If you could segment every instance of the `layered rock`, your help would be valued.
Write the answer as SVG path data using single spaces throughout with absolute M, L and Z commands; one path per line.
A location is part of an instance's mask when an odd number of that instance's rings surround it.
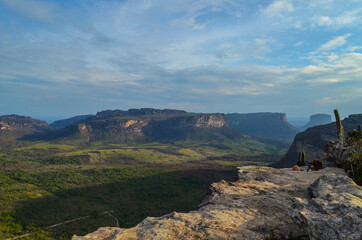
M 239 168 L 239 180 L 232 182 L 223 181 L 213 184 L 198 210 L 187 213 L 173 213 L 160 217 L 149 217 L 133 228 L 126 229 L 113 227 L 104 227 L 83 237 L 73 236 L 73 240 L 97 239 L 101 240 L 130 239 L 263 239 L 273 231 L 277 237 L 287 236 L 291 233 L 301 239 L 308 239 L 307 233 L 311 239 L 317 239 L 316 233 L 298 225 L 294 220 L 298 214 L 298 208 L 289 206 L 295 206 L 295 198 L 300 199 L 300 202 L 311 200 L 308 187 L 321 176 L 333 177 L 347 179 L 343 170 L 336 168 L 327 168 L 316 172 L 296 171 L 289 169 L 276 169 L 264 167 L 255 167 L 251 166 Z M 328 198 L 328 193 L 344 191 L 346 198 L 339 199 L 345 201 L 340 203 L 336 197 L 334 204 L 351 204 L 355 200 L 355 206 L 359 206 L 359 210 L 355 208 L 349 209 L 344 209 L 346 215 L 351 214 L 351 211 L 355 211 L 358 218 L 353 218 L 353 226 L 361 221 L 360 211 L 362 206 L 361 197 L 353 194 L 361 189 L 355 185 L 343 188 L 343 182 L 339 185 L 332 185 L 332 190 L 327 185 L 324 189 L 319 182 L 313 184 L 313 189 L 319 189 L 315 199 L 323 199 L 322 194 Z M 350 197 L 351 202 L 347 203 L 347 197 L 352 195 L 359 198 Z M 347 237 L 342 239 L 354 239 L 354 234 L 352 238 Z M 315 213 L 316 218 L 320 213 Z M 333 190 L 334 186 L 339 190 Z M 328 238 L 318 238 L 323 240 Z
M 310 118 L 309 122 L 305 125 L 299 129 L 303 131 L 311 127 L 318 126 L 318 125 L 322 125 L 331 123 L 332 120 L 331 115 L 327 114 L 314 114 L 316 115 L 311 115 Z
M 3 130 L 16 130 L 21 128 L 28 129 L 40 130 L 49 128 L 49 126 L 45 121 L 34 119 L 30 117 L 17 115 L 13 114 L 15 115 L 8 115 L 0 116 L 0 129 Z
M 312 162 L 314 160 L 319 159 L 323 159 L 325 146 L 329 141 L 333 141 L 337 140 L 337 135 L 336 122 L 331 122 L 333 123 L 313 127 L 301 132 L 296 135 L 293 142 L 285 156 L 278 162 L 272 165 L 275 167 L 291 167 L 297 163 L 298 157 L 298 152 L 302 150 L 305 152 L 306 163 Z M 346 133 L 353 130 L 357 128 L 358 124 L 362 124 L 362 114 L 355 114 L 343 119 L 342 124 Z M 329 165 L 332 163 L 327 161 L 323 161 L 323 165 Z
M 282 140 L 288 140 L 293 138 L 299 131 L 299 130 L 288 123 L 286 117 L 286 113 L 252 113 L 242 114 L 235 113 L 231 114 L 227 114 L 228 123 L 232 127 L 239 130 L 244 133 L 257 136 L 270 138 Z

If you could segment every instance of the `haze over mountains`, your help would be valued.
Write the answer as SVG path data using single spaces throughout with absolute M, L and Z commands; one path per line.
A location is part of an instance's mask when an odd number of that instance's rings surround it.
M 331 115 L 327 114 L 313 114 L 315 115 L 311 115 L 310 118 L 309 122 L 303 126 L 299 128 L 302 132 L 303 131 L 311 127 L 319 125 L 327 124 L 331 122 L 332 120 Z

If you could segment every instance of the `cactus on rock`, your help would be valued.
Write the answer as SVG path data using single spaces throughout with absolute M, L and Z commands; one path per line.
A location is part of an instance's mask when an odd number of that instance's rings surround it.
M 334 112 L 336 120 L 336 124 L 337 128 L 338 139 L 341 145 L 342 147 L 343 145 L 345 140 L 344 131 L 343 125 L 342 125 L 338 110 L 336 109 L 335 108 Z
M 299 158 L 297 164 L 299 166 L 304 166 L 306 165 L 305 158 L 305 153 L 303 150 L 299 152 Z

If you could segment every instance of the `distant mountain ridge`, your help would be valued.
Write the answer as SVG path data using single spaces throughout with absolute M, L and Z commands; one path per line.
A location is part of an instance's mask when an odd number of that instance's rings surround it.
M 298 129 L 288 123 L 285 113 L 274 113 L 267 112 L 263 113 L 250 113 L 240 114 L 238 113 L 226 114 L 227 119 L 230 126 L 246 134 L 258 136 L 283 140 L 292 139 L 299 131 Z
M 95 115 L 80 115 L 76 116 L 66 119 L 59 120 L 55 121 L 49 125 L 52 127 L 55 128 L 63 128 L 71 124 L 77 123 L 82 121 L 90 117 Z
M 285 156 L 278 162 L 277 162 L 271 166 L 276 167 L 291 167 L 297 163 L 298 157 L 298 151 L 304 150 L 305 154 L 306 162 L 310 162 L 316 159 L 320 159 L 323 155 L 325 145 L 331 140 L 337 140 L 337 135 L 336 124 L 337 123 L 333 122 L 328 124 L 316 126 L 309 128 L 302 132 L 298 133 L 295 137 L 293 142 Z M 346 137 L 348 132 L 354 130 L 352 129 L 357 129 L 358 124 L 362 124 L 362 114 L 353 114 L 342 120 L 342 124 L 344 128 L 345 133 Z

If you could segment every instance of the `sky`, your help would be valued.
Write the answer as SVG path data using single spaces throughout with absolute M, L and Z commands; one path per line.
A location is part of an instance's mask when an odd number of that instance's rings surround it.
M 98 0 L 0 0 L 0 115 L 13 113 L 51 120 L 83 114 L 93 114 L 104 109 L 123 109 L 147 107 L 181 109 L 194 112 L 246 113 L 251 112 L 284 112 L 289 117 L 305 117 L 317 113 L 333 113 L 333 109 L 338 108 L 342 116 L 362 112 L 362 1 L 358 0 L 252 0 Z

